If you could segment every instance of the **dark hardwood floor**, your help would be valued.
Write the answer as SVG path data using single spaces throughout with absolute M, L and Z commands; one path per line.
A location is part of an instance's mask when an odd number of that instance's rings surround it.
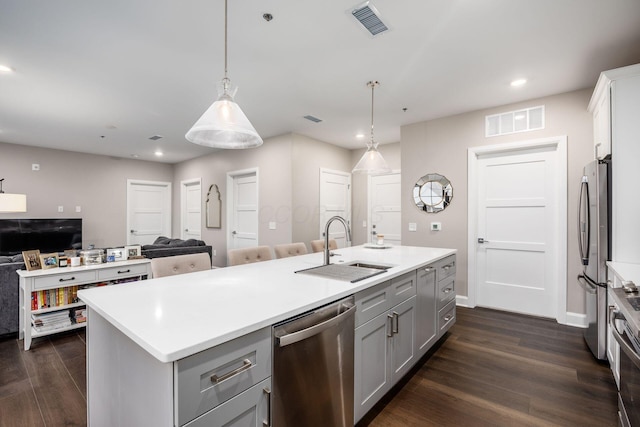
M 582 330 L 560 325 L 553 321 L 484 309 L 457 308 L 457 323 L 435 349 L 416 365 L 413 371 L 359 423 L 357 427 L 400 426 L 617 426 L 617 404 L 614 380 L 607 365 L 596 362 L 583 342 Z M 34 340 L 31 351 L 22 351 L 21 342 L 14 339 L 0 340 L 0 426 L 86 426 L 85 334 L 79 331 Z
M 617 426 L 617 397 L 614 379 L 607 364 L 595 361 L 583 340 L 582 329 L 559 325 L 555 321 L 480 308 L 468 309 L 457 307 L 457 322 L 437 348 L 420 361 L 410 374 L 358 423 L 358 427 L 413 426 Z

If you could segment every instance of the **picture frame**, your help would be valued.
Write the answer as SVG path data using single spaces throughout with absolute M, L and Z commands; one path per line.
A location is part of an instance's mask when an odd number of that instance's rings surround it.
M 48 253 L 46 254 L 40 254 L 40 260 L 42 270 L 54 268 L 58 268 L 58 260 L 59 256 L 58 253 Z
M 60 256 L 58 260 L 58 266 L 61 267 L 67 267 L 69 264 L 69 259 L 65 256 Z
M 125 249 L 126 248 L 113 248 L 111 249 L 107 249 L 107 260 L 109 260 L 111 256 L 112 258 L 113 256 L 113 261 L 122 261 L 127 259 L 127 253 Z
M 133 245 L 131 246 L 125 246 L 124 249 L 127 259 L 131 259 L 140 258 L 141 256 L 141 246 L 139 245 Z
M 30 250 L 28 251 L 23 251 L 22 253 L 24 261 L 27 271 L 41 270 L 42 266 L 41 265 L 40 254 L 40 250 Z

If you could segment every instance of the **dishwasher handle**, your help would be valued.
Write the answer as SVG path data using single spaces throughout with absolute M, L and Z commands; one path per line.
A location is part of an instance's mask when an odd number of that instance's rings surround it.
M 343 321 L 347 318 L 355 315 L 356 308 L 355 304 L 345 311 L 334 317 L 332 317 L 322 322 L 305 329 L 279 337 L 278 342 L 279 347 L 283 347 L 303 340 L 318 334 L 327 329 Z

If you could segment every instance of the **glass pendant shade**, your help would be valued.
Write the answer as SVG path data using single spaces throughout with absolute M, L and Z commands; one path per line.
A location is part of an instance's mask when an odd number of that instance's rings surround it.
M 354 173 L 365 173 L 374 174 L 391 172 L 391 170 L 382 156 L 380 152 L 376 149 L 375 144 L 368 144 L 368 148 L 356 165 L 352 171 Z
M 230 83 L 228 79 L 221 82 L 220 94 L 218 98 L 203 114 L 186 134 L 185 138 L 189 141 L 196 144 L 209 147 L 227 149 L 241 149 L 257 147 L 263 144 L 263 141 L 239 106 L 233 99 L 232 94 L 235 94 L 235 89 L 230 89 Z
M 26 199 L 26 195 L 22 194 L 18 194 L 0 193 L 0 212 L 6 213 L 27 212 Z

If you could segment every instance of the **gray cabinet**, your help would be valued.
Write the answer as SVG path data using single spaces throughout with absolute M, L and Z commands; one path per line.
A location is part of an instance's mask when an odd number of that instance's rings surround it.
M 414 365 L 415 359 L 416 273 L 413 271 L 356 294 L 356 306 L 364 313 L 360 317 L 356 314 L 355 346 L 354 353 L 354 416 L 356 422 Z
M 417 289 L 416 312 L 416 352 L 418 357 L 424 355 L 437 339 L 437 322 L 436 291 L 436 276 L 437 268 L 432 265 L 417 270 Z
M 269 408 L 270 402 L 271 377 L 263 381 L 190 422 L 185 426 L 192 427 L 261 427 L 271 425 L 269 420 L 270 412 Z

